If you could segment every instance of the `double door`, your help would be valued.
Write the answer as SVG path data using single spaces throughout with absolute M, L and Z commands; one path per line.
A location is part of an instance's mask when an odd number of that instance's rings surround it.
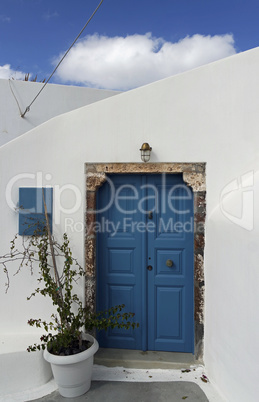
M 125 311 L 135 312 L 135 320 L 141 325 L 136 330 L 117 330 L 102 331 L 97 335 L 101 347 L 181 352 L 193 352 L 194 340 L 193 238 L 193 195 L 191 189 L 184 184 L 182 176 L 177 174 L 167 175 L 110 175 L 106 183 L 99 189 L 97 198 L 98 222 L 96 226 L 97 238 L 97 309 L 101 311 L 118 304 L 125 304 Z

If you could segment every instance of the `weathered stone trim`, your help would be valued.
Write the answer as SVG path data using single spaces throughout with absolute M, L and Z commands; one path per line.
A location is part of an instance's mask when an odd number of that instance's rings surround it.
M 195 173 L 191 172 L 183 172 L 183 179 L 186 184 L 191 187 L 192 187 L 193 191 L 196 192 L 206 191 L 205 178 L 205 177 L 204 173 L 200 173 L 196 172 Z
M 202 358 L 203 354 L 204 320 L 204 292 L 205 288 L 204 277 L 204 256 L 205 234 L 206 200 L 206 188 L 205 171 L 206 167 L 205 163 L 106 163 L 93 163 L 89 164 L 85 164 L 86 182 L 86 219 L 85 254 L 86 276 L 86 304 L 94 311 L 96 304 L 96 234 L 90 229 L 95 220 L 96 200 L 96 194 L 99 188 L 106 180 L 106 174 L 155 174 L 164 173 L 169 174 L 182 173 L 184 182 L 192 188 L 194 196 L 194 307 L 195 335 L 195 355 L 197 359 Z
M 86 163 L 85 166 L 85 173 L 90 177 L 102 177 L 106 174 L 126 174 L 139 173 L 143 174 L 148 173 L 148 174 L 165 173 L 183 173 L 190 182 L 190 186 L 192 186 L 192 182 L 195 181 L 195 176 L 197 182 L 200 180 L 202 184 L 200 191 L 203 191 L 203 186 L 205 182 L 205 163 L 106 163 L 108 164 L 100 163 L 94 163 L 96 164 Z M 199 191 L 198 189 L 193 191 Z

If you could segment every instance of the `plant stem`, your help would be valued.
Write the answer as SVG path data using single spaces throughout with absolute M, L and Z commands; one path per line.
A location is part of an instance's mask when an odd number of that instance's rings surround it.
M 45 201 L 44 190 L 42 187 L 42 194 L 43 198 L 44 210 L 46 222 L 47 231 L 49 240 L 50 249 L 53 263 L 53 267 L 56 281 L 57 286 L 57 290 L 59 293 L 61 300 L 62 308 L 64 304 L 61 284 L 58 271 L 57 269 L 55 256 L 52 238 L 50 230 L 50 228 L 47 210 L 46 202 Z M 60 314 L 61 323 L 62 325 L 62 318 Z

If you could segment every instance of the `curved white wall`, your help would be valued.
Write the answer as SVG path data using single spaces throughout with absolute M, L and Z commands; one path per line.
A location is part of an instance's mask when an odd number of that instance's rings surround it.
M 81 87 L 47 84 L 38 98 L 37 98 L 24 118 L 20 116 L 25 110 L 42 88 L 44 84 L 35 82 L 28 82 L 16 80 L 8 80 L 0 79 L 0 146 L 10 141 L 50 119 L 61 114 L 115 95 L 121 92 Z
M 252 50 L 171 78 L 107 99 L 53 119 L 14 141 L 0 148 L 1 178 L 0 204 L 1 209 L 1 250 L 7 249 L 10 239 L 17 230 L 17 215 L 8 207 L 5 197 L 6 185 L 18 174 L 42 174 L 44 185 L 58 186 L 55 195 L 57 201 L 58 189 L 71 184 L 80 191 L 82 203 L 75 212 L 68 213 L 56 211 L 55 220 L 60 215 L 60 224 L 55 227 L 60 234 L 65 228 L 65 219 L 69 218 L 79 225 L 84 221 L 84 201 L 85 187 L 84 162 L 140 162 L 139 148 L 143 142 L 148 142 L 153 147 L 152 162 L 207 162 L 207 206 L 205 264 L 205 362 L 209 376 L 230 402 L 256 401 L 258 397 L 257 380 L 259 353 L 259 322 L 257 318 L 259 313 L 259 272 L 258 267 L 259 213 L 256 208 L 259 198 L 259 112 L 259 73 L 259 48 Z M 0 294 L 0 305 L 8 305 L 8 309 L 1 312 L 1 331 L 26 331 L 25 318 L 46 310 L 39 302 L 33 305 L 24 301 L 31 288 L 33 279 L 28 273 L 14 278 L 8 295 Z M 69 230 L 74 252 L 83 261 L 84 232 Z M 18 202 L 18 187 L 22 185 L 36 185 L 36 179 L 24 178 L 16 181 L 12 188 L 12 200 Z M 67 188 L 63 193 L 62 202 L 63 208 L 72 208 L 75 204 L 75 194 Z M 229 198 L 225 193 L 230 182 L 232 187 Z M 241 191 L 234 189 L 242 185 Z
M 38 351 L 34 353 L 28 353 L 26 349 L 29 343 L 33 344 L 36 340 L 29 332 L 24 336 L 20 336 L 16 333 L 5 336 L 1 333 L 0 355 L 0 401 L 28 400 L 30 399 L 22 399 L 23 392 L 43 386 L 51 380 L 53 376 L 50 365 L 44 360 L 42 351 Z M 14 394 L 18 394 L 22 397 L 17 400 Z M 47 392 L 49 387 L 45 387 Z

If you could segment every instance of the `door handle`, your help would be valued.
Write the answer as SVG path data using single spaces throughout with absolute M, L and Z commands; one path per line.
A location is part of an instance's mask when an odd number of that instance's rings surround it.
M 166 261 L 166 265 L 169 267 L 172 267 L 173 265 L 173 261 L 169 259 Z
M 148 268 L 147 269 L 150 271 L 154 268 L 150 265 L 146 267 Z
M 149 211 L 148 215 L 148 219 L 153 219 L 153 212 L 151 211 Z

